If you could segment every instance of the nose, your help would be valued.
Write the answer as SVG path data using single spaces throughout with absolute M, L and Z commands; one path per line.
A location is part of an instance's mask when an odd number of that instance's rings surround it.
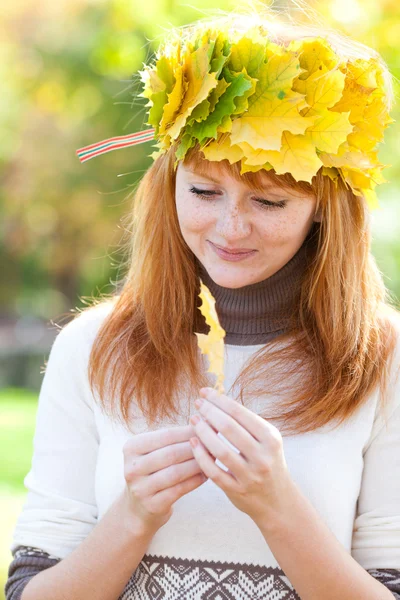
M 220 237 L 220 239 L 224 239 L 228 242 L 232 243 L 236 240 L 247 238 L 251 232 L 251 224 L 248 216 L 244 210 L 240 210 L 236 204 L 232 206 L 228 203 L 226 203 L 225 207 L 222 207 L 216 225 L 216 232 Z

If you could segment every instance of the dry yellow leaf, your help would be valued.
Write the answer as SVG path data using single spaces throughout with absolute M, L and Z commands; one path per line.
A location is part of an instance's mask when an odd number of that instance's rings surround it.
M 315 147 L 320 151 L 331 153 L 336 153 L 340 145 L 346 141 L 347 137 L 352 131 L 353 127 L 349 120 L 349 113 L 337 113 L 326 110 L 311 127 L 308 128 L 305 133 L 312 142 Z
M 325 38 L 318 37 L 311 40 L 303 39 L 297 40 L 293 40 L 288 47 L 291 51 L 300 52 L 299 61 L 300 59 L 300 65 L 303 71 L 299 76 L 299 80 L 304 80 L 313 75 L 314 73 L 334 69 L 337 65 L 339 61 L 339 57 L 335 53 Z
M 297 92 L 305 94 L 305 98 L 309 106 L 302 110 L 302 116 L 311 116 L 333 106 L 339 101 L 342 96 L 345 82 L 345 74 L 339 70 L 326 72 L 322 74 L 318 72 L 304 81 L 300 79 L 295 82 L 293 88 Z
M 277 174 L 282 174 L 287 172 L 292 173 L 296 179 L 311 182 L 312 178 L 317 172 L 322 165 L 315 150 L 315 146 L 308 135 L 294 135 L 288 131 L 285 131 L 282 136 L 282 146 L 280 151 L 266 151 L 263 155 L 263 160 L 270 162 Z
M 303 134 L 307 128 L 314 124 L 317 117 L 306 118 L 300 115 L 299 110 L 304 107 L 304 100 L 302 96 L 296 93 L 290 91 L 280 97 L 276 96 L 275 98 L 264 103 L 260 100 L 256 109 L 254 104 L 251 111 L 244 113 L 244 116 L 237 119 L 233 122 L 232 128 L 231 139 L 232 145 L 246 142 L 255 149 L 272 150 L 280 150 L 282 141 L 282 133 L 287 130 L 295 134 Z
M 236 43 L 232 48 L 229 60 L 229 67 L 236 72 L 241 72 L 244 67 L 251 77 L 253 72 L 257 74 L 264 61 L 265 57 L 265 41 L 257 42 L 247 36 L 245 36 Z
M 161 134 L 165 133 L 166 129 L 173 121 L 175 116 L 178 112 L 182 102 L 182 99 L 187 88 L 187 82 L 184 81 L 183 76 L 183 70 L 182 66 L 178 66 L 174 75 L 176 80 L 172 92 L 168 96 L 168 102 L 165 103 L 162 117 L 159 128 L 160 135 Z
M 244 156 L 244 152 L 239 146 L 235 145 L 231 145 L 229 136 L 226 136 L 217 141 L 212 141 L 203 148 L 202 151 L 206 159 L 210 161 L 220 161 L 226 159 L 232 164 L 240 160 Z
M 253 167 L 261 165 L 268 161 L 269 151 L 258 149 L 260 150 L 256 150 L 250 146 L 247 142 L 241 142 L 239 146 L 243 153 L 242 167 Z
M 184 68 L 183 72 L 187 78 L 188 86 L 178 113 L 175 118 L 174 122 L 168 130 L 170 137 L 175 140 L 184 126 L 187 119 L 198 104 L 207 98 L 211 90 L 217 86 L 218 82 L 215 73 L 208 73 L 209 65 L 208 52 L 209 44 L 205 44 L 192 53 L 186 53 Z
M 225 393 L 223 384 L 224 378 L 224 343 L 225 331 L 220 325 L 215 306 L 215 300 L 207 286 L 201 281 L 201 291 L 199 295 L 202 301 L 202 305 L 199 308 L 205 318 L 206 322 L 210 327 L 210 332 L 207 334 L 195 333 L 198 340 L 198 345 L 202 353 L 208 356 L 209 362 L 208 372 L 216 374 L 216 382 L 214 387 L 221 393 Z

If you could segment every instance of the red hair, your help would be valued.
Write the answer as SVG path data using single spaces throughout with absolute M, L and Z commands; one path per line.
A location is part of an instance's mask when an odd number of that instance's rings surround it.
M 315 194 L 322 221 L 313 225 L 310 262 L 302 281 L 298 304 L 288 331 L 262 347 L 242 371 L 227 394 L 234 388 L 239 389 L 238 399 L 246 405 L 247 398 L 279 394 L 278 411 L 261 415 L 272 421 L 279 419 L 281 432 L 294 433 L 311 431 L 334 420 L 340 424 L 355 412 L 378 384 L 385 392 L 391 357 L 397 339 L 393 318 L 396 312 L 389 304 L 385 287 L 370 250 L 370 233 L 367 207 L 364 198 L 354 195 L 340 180 L 336 183 L 319 172 L 311 184 L 295 181 L 290 174 L 277 175 L 272 171 L 264 172 L 263 177 L 268 176 L 274 183 Z M 129 247 L 129 269 L 120 292 L 94 302 L 113 301 L 112 309 L 102 325 L 92 346 L 89 364 L 89 380 L 105 411 L 129 425 L 129 406 L 135 401 L 150 422 L 176 414 L 182 392 L 188 400 L 197 397 L 199 388 L 212 383 L 202 369 L 195 332 L 199 316 L 198 304 L 199 282 L 194 256 L 182 237 L 175 207 L 174 147 L 157 159 L 145 174 L 136 191 L 129 230 L 133 232 Z M 240 164 L 221 161 L 219 167 L 255 188 L 261 187 L 260 172 L 240 174 Z M 184 163 L 195 163 L 196 169 L 207 169 L 207 162 L 195 147 L 187 155 Z

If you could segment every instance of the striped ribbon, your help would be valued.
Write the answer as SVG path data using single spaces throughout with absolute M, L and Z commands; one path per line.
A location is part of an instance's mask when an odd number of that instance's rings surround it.
M 97 156 L 111 151 L 146 142 L 154 139 L 154 129 L 148 129 L 142 131 L 124 136 L 119 136 L 107 139 L 76 150 L 76 153 L 81 163 L 91 159 Z

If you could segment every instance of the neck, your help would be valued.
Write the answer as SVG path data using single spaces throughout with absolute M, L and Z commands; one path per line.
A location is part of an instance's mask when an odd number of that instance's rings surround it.
M 235 289 L 223 287 L 214 282 L 200 261 L 196 260 L 199 277 L 209 289 L 216 301 L 215 307 L 221 325 L 226 333 L 225 344 L 242 345 L 264 344 L 288 329 L 290 324 L 293 311 L 297 310 L 299 304 L 301 284 L 305 271 L 309 263 L 310 254 L 308 246 L 305 242 L 295 255 L 277 272 L 265 280 Z M 199 310 L 199 318 L 194 331 L 201 333 L 208 333 L 209 328 Z M 200 298 L 197 307 L 201 303 Z

